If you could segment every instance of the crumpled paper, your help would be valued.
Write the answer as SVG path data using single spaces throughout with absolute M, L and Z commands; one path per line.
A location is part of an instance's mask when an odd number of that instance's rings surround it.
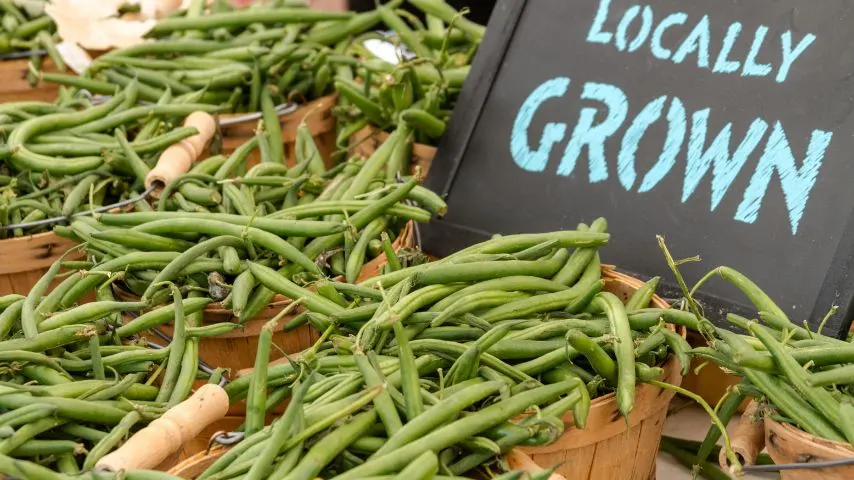
M 144 42 L 144 36 L 154 27 L 157 19 L 181 7 L 182 0 L 138 0 L 130 2 L 126 0 L 54 0 L 44 9 L 57 25 L 57 32 L 64 42 L 75 43 L 88 50 L 104 50 L 127 47 Z M 118 12 L 120 7 L 128 3 L 136 3 L 140 5 L 140 13 L 118 18 Z

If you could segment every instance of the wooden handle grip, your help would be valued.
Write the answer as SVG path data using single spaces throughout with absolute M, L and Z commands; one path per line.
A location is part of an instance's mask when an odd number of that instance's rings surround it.
M 194 112 L 185 119 L 184 126 L 196 128 L 199 133 L 183 140 L 167 148 L 161 155 L 156 165 L 147 175 L 145 181 L 146 189 L 155 183 L 166 185 L 189 170 L 193 163 L 197 160 L 213 137 L 216 130 L 216 121 L 210 114 L 203 112 Z
M 524 471 L 531 475 L 539 474 L 546 470 L 536 463 L 526 454 L 520 451 L 514 449 L 506 454 L 506 459 L 511 469 Z M 552 473 L 548 478 L 548 480 L 566 480 L 565 477 L 557 473 Z
M 740 456 L 743 465 L 754 465 L 757 458 L 765 446 L 765 431 L 763 419 L 758 414 L 758 404 L 755 402 L 750 402 L 741 417 L 739 423 L 730 438 L 731 447 L 736 454 Z M 729 463 L 726 457 L 726 452 L 722 449 L 719 456 L 719 464 L 725 471 L 729 471 Z
M 108 471 L 115 471 L 135 469 L 153 469 L 181 448 L 190 440 L 200 434 L 203 429 L 212 423 L 226 416 L 229 406 L 229 400 L 225 390 L 217 385 L 207 384 L 198 389 L 191 397 L 170 409 L 163 415 L 135 434 L 117 450 L 105 456 L 96 464 L 96 468 Z

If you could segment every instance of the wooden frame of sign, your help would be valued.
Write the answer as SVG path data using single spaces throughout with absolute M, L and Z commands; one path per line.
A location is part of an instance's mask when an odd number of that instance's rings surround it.
M 613 242 L 602 250 L 602 259 L 640 277 L 663 276 L 662 295 L 671 298 L 681 298 L 654 237 L 663 234 L 675 258 L 701 256 L 704 261 L 680 266 L 689 284 L 717 265 L 728 264 L 754 280 L 799 324 L 805 319 L 815 328 L 834 304 L 840 311 L 826 322 L 823 333 L 842 337 L 849 331 L 854 304 L 854 189 L 847 185 L 854 176 L 854 162 L 847 161 L 854 146 L 854 98 L 845 82 L 854 76 L 854 60 L 840 54 L 854 50 L 854 34 L 837 27 L 850 9 L 843 0 L 827 0 L 820 8 L 798 9 L 800 0 L 737 0 L 717 9 L 714 0 L 686 3 L 669 0 L 649 0 L 636 8 L 627 0 L 499 0 L 425 185 L 447 197 L 449 213 L 423 229 L 424 251 L 442 256 L 496 234 L 571 229 L 600 215 L 609 219 Z M 627 105 L 610 144 L 599 138 L 599 178 L 594 179 L 593 141 L 582 137 L 568 166 L 564 164 L 577 131 L 596 94 L 590 83 L 611 88 Z M 711 279 L 697 295 L 708 317 L 723 325 L 726 311 L 756 318 L 756 309 L 738 290 L 720 279 Z M 588 114 L 586 129 L 619 106 L 600 92 L 597 114 Z M 528 130 L 523 131 L 520 156 L 516 129 L 526 108 Z M 717 136 L 734 137 L 727 150 L 715 151 Z M 672 122 L 682 116 L 681 131 Z

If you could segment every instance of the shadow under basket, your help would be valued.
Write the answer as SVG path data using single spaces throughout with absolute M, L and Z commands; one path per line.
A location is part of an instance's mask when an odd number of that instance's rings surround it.
M 778 465 L 794 463 L 815 462 L 826 462 L 854 458 L 854 449 L 849 444 L 827 440 L 813 435 L 796 428 L 792 425 L 779 423 L 767 416 L 763 418 L 765 429 L 765 447 L 772 460 Z M 854 478 L 854 465 L 809 469 L 784 470 L 780 473 L 782 480 L 849 480 Z
M 534 447 L 516 447 L 540 466 L 546 469 L 559 464 L 556 473 L 570 479 L 591 480 L 640 480 L 655 479 L 657 453 L 667 414 L 669 403 L 676 393 L 646 384 L 637 386 L 635 405 L 629 416 L 628 424 L 617 409 L 615 393 L 594 399 L 591 404 L 586 427 L 582 430 L 576 429 L 570 412 L 564 417 L 566 431 L 558 440 L 549 445 Z M 615 294 L 625 302 L 644 282 L 616 271 L 611 267 L 603 265 L 603 277 L 606 281 L 605 290 Z M 661 381 L 678 386 L 682 380 L 679 361 L 672 355 L 663 366 L 664 371 Z M 668 308 L 668 304 L 656 295 L 650 304 L 657 308 Z
M 367 126 L 355 134 L 351 139 L 351 152 L 366 158 L 369 158 L 388 138 L 389 134 L 372 126 Z M 412 147 L 410 163 L 410 171 L 414 172 L 414 166 L 420 166 L 422 171 L 422 175 L 426 177 L 437 151 L 436 147 L 418 143 L 413 143 Z
M 31 289 L 56 260 L 60 259 L 68 250 L 77 245 L 74 241 L 57 235 L 53 232 L 45 232 L 34 235 L 0 240 L 0 295 L 15 294 L 27 295 Z M 54 281 L 50 288 L 61 282 L 62 277 Z M 73 254 L 65 258 L 70 259 L 82 256 Z
M 331 158 L 336 149 L 336 131 L 337 121 L 332 113 L 332 109 L 337 103 L 337 94 L 330 94 L 302 106 L 293 112 L 280 116 L 280 120 L 285 158 L 289 166 L 295 163 L 295 151 L 297 128 L 304 119 L 327 168 L 331 168 Z M 240 146 L 255 136 L 259 120 L 255 119 L 233 124 L 220 126 L 220 131 L 222 138 L 221 154 L 227 155 L 232 153 Z M 249 155 L 246 160 L 246 170 L 260 163 L 260 154 L 256 148 Z M 244 114 L 228 114 L 220 116 L 222 120 L 241 116 Z

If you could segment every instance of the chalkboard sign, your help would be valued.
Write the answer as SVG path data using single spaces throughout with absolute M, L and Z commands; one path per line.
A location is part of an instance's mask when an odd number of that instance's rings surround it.
M 603 261 L 640 276 L 672 277 L 657 244 L 656 235 L 663 235 L 675 257 L 702 256 L 702 263 L 682 265 L 689 282 L 717 265 L 728 265 L 750 276 L 798 322 L 807 319 L 816 326 L 833 304 L 841 310 L 825 327 L 826 334 L 843 335 L 850 324 L 854 291 L 851 274 L 854 263 L 854 28 L 854 0 L 696 0 L 691 2 L 671 0 L 504 0 L 497 3 L 484 41 L 426 183 L 447 196 L 450 213 L 423 232 L 426 250 L 441 255 L 494 234 L 569 229 L 601 215 L 609 219 L 612 242 L 602 250 Z M 719 279 L 708 283 L 700 299 L 713 308 L 751 311 L 744 296 Z

